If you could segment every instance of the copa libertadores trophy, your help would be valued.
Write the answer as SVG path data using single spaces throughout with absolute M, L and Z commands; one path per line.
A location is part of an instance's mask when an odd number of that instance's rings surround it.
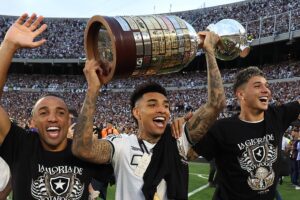
M 96 15 L 89 20 L 86 27 L 84 39 L 86 55 L 88 59 L 95 59 L 100 61 L 103 74 L 100 78 L 102 83 L 106 83 L 111 80 L 113 76 L 144 75 L 162 74 L 180 71 L 183 68 L 195 57 L 199 46 L 202 42 L 192 26 L 182 19 L 176 16 L 159 15 L 137 16 L 125 16 L 109 17 Z M 230 19 L 224 19 L 215 24 L 208 25 L 207 29 L 214 32 L 220 36 L 220 45 L 217 46 L 215 54 L 218 59 L 225 60 L 232 60 L 239 56 L 244 57 L 249 53 L 249 46 L 245 29 L 241 24 L 234 20 Z

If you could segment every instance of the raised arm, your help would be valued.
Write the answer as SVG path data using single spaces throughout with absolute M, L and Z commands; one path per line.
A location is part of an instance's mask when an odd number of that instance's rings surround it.
M 3 89 L 7 78 L 7 74 L 14 54 L 18 49 L 23 48 L 34 48 L 42 45 L 47 40 L 43 39 L 36 41 L 33 40 L 39 35 L 47 28 L 46 24 L 40 26 L 41 21 L 44 20 L 42 16 L 37 17 L 35 14 L 31 15 L 27 20 L 28 14 L 24 14 L 15 21 L 15 22 L 8 30 L 1 44 L 0 49 L 0 97 L 2 97 Z M 11 123 L 8 116 L 6 112 L 0 104 L 0 145 L 2 144 L 10 128 Z
M 100 75 L 102 72 L 98 62 L 94 60 L 87 60 L 85 65 L 84 72 L 86 78 L 88 83 L 88 87 L 85 99 L 80 113 L 78 118 L 78 122 L 75 127 L 73 138 L 72 151 L 74 155 L 82 159 L 99 164 L 108 163 L 110 160 L 112 152 L 112 145 L 106 140 L 99 140 L 93 137 L 93 122 L 96 106 L 97 99 L 101 85 L 98 75 Z
M 225 98 L 224 89 L 220 72 L 216 61 L 215 54 L 215 47 L 219 40 L 218 36 L 212 32 L 201 32 L 199 36 L 205 35 L 205 39 L 204 41 L 203 48 L 206 53 L 207 70 L 208 88 L 208 98 L 207 102 L 194 112 L 192 117 L 188 121 L 186 125 L 188 130 L 189 136 L 194 144 L 197 142 L 206 134 L 208 130 L 215 121 L 222 110 L 225 106 L 226 102 L 225 103 Z

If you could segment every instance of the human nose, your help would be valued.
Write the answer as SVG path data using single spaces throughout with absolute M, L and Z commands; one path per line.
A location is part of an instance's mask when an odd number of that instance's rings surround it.
M 266 86 L 263 86 L 262 88 L 262 92 L 265 93 L 269 93 L 270 94 L 271 93 L 270 89 Z
M 158 106 L 157 107 L 156 112 L 161 113 L 165 113 L 169 112 L 169 108 L 168 108 L 164 105 L 160 105 Z
M 50 113 L 48 117 L 48 121 L 53 122 L 57 121 L 57 117 L 55 113 Z

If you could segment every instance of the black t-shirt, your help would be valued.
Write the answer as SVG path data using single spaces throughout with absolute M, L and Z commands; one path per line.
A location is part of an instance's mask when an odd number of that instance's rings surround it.
M 20 200 L 41 199 L 53 200 L 88 199 L 88 186 L 91 181 L 92 177 L 104 182 L 107 182 L 113 172 L 111 165 L 98 165 L 89 163 L 81 160 L 73 156 L 71 150 L 72 141 L 68 140 L 67 148 L 60 152 L 53 152 L 45 151 L 42 146 L 39 137 L 37 133 L 29 133 L 17 126 L 12 124 L 11 128 L 1 147 L 1 152 L 3 157 L 10 166 L 12 174 L 13 199 Z
M 253 123 L 241 121 L 237 116 L 224 119 L 218 120 L 198 144 L 194 148 L 198 154 L 204 156 L 209 160 L 215 158 L 218 171 L 218 186 L 215 192 L 214 199 L 217 200 L 274 200 L 275 192 L 278 176 L 279 166 L 278 166 L 280 146 L 283 133 L 287 129 L 291 122 L 298 118 L 300 110 L 300 106 L 298 102 L 294 102 L 278 107 L 270 107 L 265 113 L 265 119 L 260 122 Z

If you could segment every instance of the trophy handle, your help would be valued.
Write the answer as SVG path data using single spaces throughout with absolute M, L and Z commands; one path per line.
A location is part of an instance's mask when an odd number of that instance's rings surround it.
M 135 58 L 135 45 L 134 41 L 133 36 L 126 34 L 127 33 L 119 34 L 118 30 L 120 26 L 117 22 L 109 17 L 102 16 L 96 15 L 91 18 L 88 22 L 85 30 L 84 37 L 84 46 L 87 58 L 88 59 L 93 59 L 97 60 L 100 64 L 100 66 L 103 71 L 102 75 L 98 74 L 101 83 L 106 84 L 113 78 L 114 74 L 122 75 L 123 74 L 133 73 L 135 66 L 135 60 L 129 58 Z M 104 41 L 102 45 L 100 39 L 107 40 L 110 46 L 105 46 Z
M 241 45 L 240 48 L 241 49 L 240 56 L 241 58 L 245 58 L 250 52 L 250 47 L 245 45 Z

